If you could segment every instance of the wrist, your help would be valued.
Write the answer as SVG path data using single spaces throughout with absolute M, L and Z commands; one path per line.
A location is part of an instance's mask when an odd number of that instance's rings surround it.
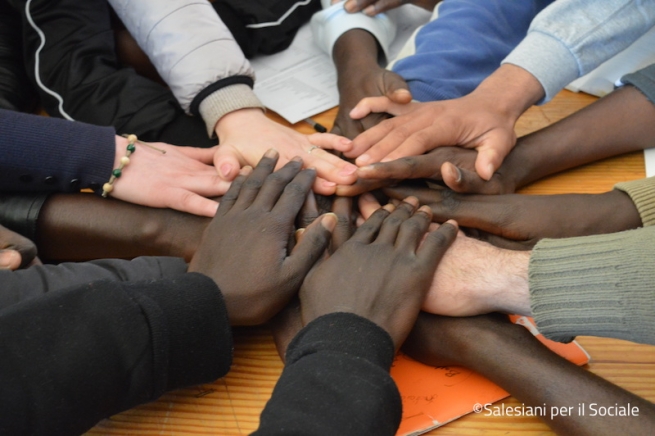
M 488 102 L 496 110 L 514 122 L 531 106 L 544 97 L 544 91 L 542 85 L 535 77 L 526 70 L 517 66 L 510 64 L 503 64 L 491 75 L 480 84 L 470 95 Z
M 489 277 L 489 291 L 486 295 L 487 305 L 491 310 L 504 313 L 531 316 L 531 311 L 528 272 L 531 251 L 518 251 L 502 249 L 498 249 L 498 254 L 494 257 L 496 265 L 491 271 L 496 271 L 495 277 Z
M 126 151 L 128 143 L 127 138 L 121 136 L 115 135 L 115 152 L 113 166 L 112 168 L 118 168 L 121 162 L 121 158 L 125 156 Z
M 216 124 L 215 131 L 218 137 L 221 138 L 229 134 L 229 132 L 242 129 L 253 129 L 253 126 L 268 120 L 262 109 L 258 108 L 245 108 L 243 109 L 235 110 L 221 117 Z

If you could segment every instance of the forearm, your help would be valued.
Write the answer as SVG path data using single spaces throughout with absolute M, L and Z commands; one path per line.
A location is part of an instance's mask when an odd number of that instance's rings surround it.
M 478 372 L 506 390 L 526 406 L 544 408 L 539 417 L 559 434 L 574 435 L 612 435 L 617 434 L 634 435 L 651 434 L 655 429 L 655 408 L 653 404 L 581 368 L 552 352 L 537 340 L 524 327 L 508 324 L 504 331 L 481 332 L 475 343 L 474 352 L 464 354 L 463 365 Z M 615 406 L 631 410 L 635 416 L 594 416 L 591 408 L 610 407 Z
M 0 431 L 4 434 L 49 434 L 55 429 L 62 435 L 81 434 L 102 419 L 158 397 L 166 391 L 195 384 L 212 381 L 228 372 L 231 361 L 232 338 L 222 297 L 212 279 L 199 275 L 187 274 L 175 280 L 163 280 L 128 284 L 105 281 L 82 285 L 30 300 L 3 311 L 0 321 L 0 349 L 3 355 L 0 376 L 5 394 L 0 401 L 4 412 L 0 417 Z
M 338 86 L 341 92 L 347 82 L 353 79 L 351 75 L 364 72 L 371 68 L 378 68 L 378 53 L 379 49 L 377 41 L 373 35 L 366 30 L 358 29 L 354 29 L 348 31 L 338 38 L 334 46 L 332 56 L 337 69 L 338 79 Z
M 37 236 L 36 241 L 40 256 L 51 261 L 80 261 L 104 258 L 122 258 L 127 259 L 139 256 L 171 256 L 184 258 L 188 261 L 194 254 L 209 219 L 168 209 L 155 209 L 111 199 L 104 199 L 88 194 L 56 194 L 49 197 L 41 210 L 37 223 Z
M 655 106 L 638 90 L 631 86 L 625 86 L 574 114 L 550 126 L 519 139 L 516 146 L 503 163 L 501 170 L 505 170 L 515 178 L 519 188 L 545 176 L 605 158 L 655 146 Z

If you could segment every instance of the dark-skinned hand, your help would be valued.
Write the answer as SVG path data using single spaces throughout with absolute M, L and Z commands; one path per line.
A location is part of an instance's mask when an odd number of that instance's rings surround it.
M 342 35 L 335 44 L 333 51 L 333 58 L 338 71 L 339 109 L 331 132 L 352 139 L 364 131 L 376 125 L 390 116 L 386 113 L 371 113 L 364 117 L 356 120 L 349 116 L 351 111 L 363 98 L 385 96 L 391 101 L 398 104 L 406 104 L 411 102 L 411 94 L 405 80 L 397 74 L 378 65 L 378 44 L 374 37 L 367 31 L 360 29 L 352 29 Z
M 279 154 L 274 150 L 269 150 L 250 174 L 248 167 L 234 180 L 231 187 L 223 197 L 216 215 L 205 231 L 199 248 L 189 266 L 189 272 L 200 272 L 212 278 L 218 285 L 225 299 L 231 325 L 253 325 L 265 322 L 283 308 L 297 292 L 306 274 L 322 255 L 330 239 L 330 235 L 336 224 L 336 216 L 328 214 L 308 227 L 301 242 L 289 254 L 288 243 L 294 231 L 294 221 L 312 186 L 317 173 L 313 170 L 302 170 L 302 159 L 294 158 L 279 170 L 273 173 Z
M 37 249 L 34 243 L 30 240 L 0 225 L 0 269 L 5 269 L 14 270 L 27 266 L 33 262 L 40 263 L 36 257 L 37 253 Z
M 306 277 L 300 290 L 301 312 L 304 325 L 325 314 L 336 312 L 350 312 L 366 318 L 388 331 L 397 349 L 412 328 L 428 290 L 439 261 L 457 235 L 457 223 L 446 223 L 436 230 L 426 234 L 431 218 L 429 208 L 423 207 L 414 213 L 417 203 L 416 199 L 408 199 L 394 210 L 392 204 L 378 210 L 333 254 L 314 268 Z
M 295 297 L 286 307 L 271 320 L 270 325 L 277 351 L 283 361 L 284 361 L 288 345 L 303 326 L 300 310 L 300 301 Z M 353 203 L 352 198 L 342 197 L 335 197 L 332 204 L 332 211 L 337 217 L 337 224 L 333 232 L 328 251 L 331 255 L 351 237 L 355 230 L 355 218 L 353 214 Z M 301 227 L 296 233 L 296 242 L 302 241 L 305 227 L 314 221 L 320 215 L 314 195 L 311 191 L 299 216 Z
M 615 190 L 601 194 L 528 195 L 512 194 L 495 196 L 458 194 L 448 190 L 409 188 L 399 186 L 391 188 L 384 188 L 384 192 L 392 198 L 401 199 L 409 195 L 416 196 L 422 204 L 430 205 L 434 221 L 439 222 L 454 218 L 461 226 L 478 230 L 471 235 L 503 248 L 518 249 L 530 249 L 542 238 L 561 238 L 612 233 L 639 227 L 642 225 L 640 216 L 630 197 L 621 191 Z
M 412 4 L 430 11 L 432 11 L 434 8 L 441 0 L 347 0 L 344 8 L 351 13 L 362 11 L 367 15 L 372 16 L 396 8 L 405 4 Z
M 489 181 L 482 179 L 475 170 L 476 151 L 459 147 L 439 147 L 423 155 L 406 157 L 387 162 L 382 162 L 360 167 L 357 172 L 358 180 L 352 185 L 337 185 L 337 195 L 351 196 L 397 183 L 401 180 L 412 179 L 426 179 L 444 183 L 447 187 L 458 193 L 499 194 L 513 193 L 519 187 L 509 159 L 495 172 Z

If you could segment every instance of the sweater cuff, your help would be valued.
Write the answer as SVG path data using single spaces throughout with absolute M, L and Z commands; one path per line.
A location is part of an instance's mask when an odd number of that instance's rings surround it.
M 204 98 L 200 103 L 198 109 L 206 125 L 208 136 L 215 137 L 215 127 L 220 118 L 229 113 L 240 109 L 251 108 L 265 108 L 254 92 L 248 84 L 235 84 L 221 88 Z
M 534 76 L 541 84 L 546 96 L 536 104 L 543 104 L 549 101 L 569 83 L 580 76 L 580 70 L 575 57 L 563 43 L 552 36 L 536 31 L 530 31 L 523 40 L 501 63 L 513 64 L 526 70 Z M 540 56 L 535 56 L 536 52 Z
M 350 355 L 354 357 L 364 359 L 380 367 L 386 371 L 390 370 L 395 354 L 394 344 L 389 334 L 375 323 L 355 314 L 342 312 L 336 312 L 319 317 L 303 328 L 290 343 L 286 355 L 286 364 L 290 365 L 307 355 L 323 351 L 334 351 Z
M 140 293 L 157 304 L 167 327 L 168 337 L 167 341 L 160 335 L 154 338 L 153 348 L 156 356 L 168 355 L 168 379 L 166 391 L 216 380 L 228 373 L 232 360 L 233 341 L 231 329 L 223 296 L 217 286 L 209 277 L 196 273 L 189 273 L 172 279 L 159 281 L 159 286 L 144 287 Z
M 562 239 L 544 239 L 535 246 L 530 260 L 529 278 L 532 312 L 539 331 L 552 340 L 567 342 L 577 335 L 587 335 L 618 338 L 638 342 L 655 343 L 655 294 L 652 290 L 652 282 L 655 275 L 655 226 L 612 234 Z
M 315 43 L 326 53 L 332 58 L 333 49 L 336 42 L 342 35 L 350 30 L 357 29 L 362 29 L 367 31 L 372 34 L 379 44 L 382 49 L 385 59 L 380 60 L 382 65 L 386 64 L 389 57 L 389 48 L 395 37 L 396 33 L 396 26 L 385 13 L 378 14 L 374 17 L 370 17 L 362 13 L 348 13 L 344 8 L 345 2 L 337 3 L 329 6 L 329 0 L 323 2 L 324 10 L 313 15 L 311 21 L 311 28 Z
M 614 188 L 623 192 L 630 196 L 636 207 L 640 215 L 643 227 L 655 225 L 655 177 L 650 177 L 648 178 L 626 182 L 622 182 L 615 185 Z
M 655 64 L 653 64 L 634 73 L 623 76 L 620 80 L 621 83 L 625 85 L 633 85 L 648 98 L 651 103 L 655 104 Z

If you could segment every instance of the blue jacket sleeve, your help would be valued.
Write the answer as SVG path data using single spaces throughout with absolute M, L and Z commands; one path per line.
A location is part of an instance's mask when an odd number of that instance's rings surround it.
M 499 67 L 501 62 L 525 36 L 532 20 L 541 10 L 550 4 L 553 0 L 529 0 L 523 1 L 489 0 L 444 0 L 439 6 L 438 17 L 425 25 L 415 36 L 415 53 L 394 63 L 392 70 L 402 76 L 408 82 L 413 98 L 419 101 L 445 100 L 462 97 L 475 89 L 479 83 Z
M 4 110 L 0 110 L 0 191 L 50 191 L 73 192 L 83 188 L 98 189 L 109 179 L 114 161 L 115 151 L 115 132 L 113 128 L 94 126 L 82 123 Z

